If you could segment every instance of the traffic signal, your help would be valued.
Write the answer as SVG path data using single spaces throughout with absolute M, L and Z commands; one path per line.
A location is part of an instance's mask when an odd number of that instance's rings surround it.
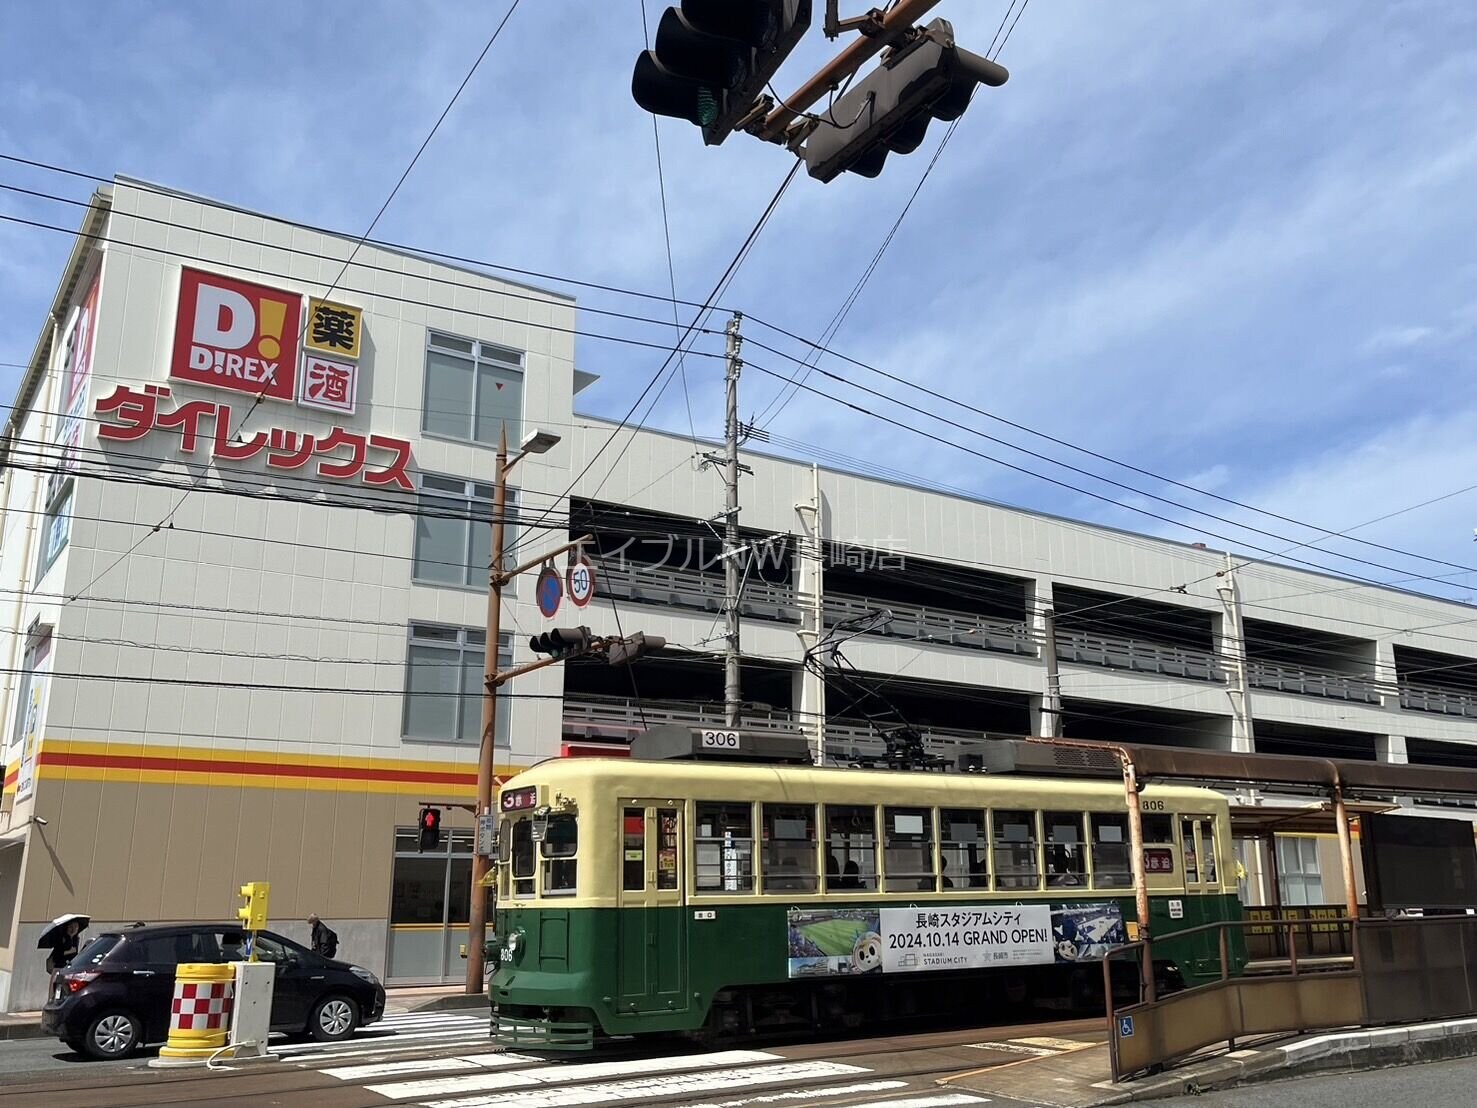
M 651 113 L 683 119 L 701 127 L 707 144 L 719 145 L 751 111 L 773 75 L 809 29 L 812 0 L 681 0 L 680 7 L 667 8 L 659 20 L 653 47 L 639 55 L 632 78 L 632 95 L 638 105 Z
M 418 848 L 420 852 L 437 849 L 440 843 L 441 827 L 441 812 L 439 808 L 431 807 L 425 807 L 420 810 L 419 819 L 419 841 Z
M 1000 87 L 1008 78 L 1008 70 L 994 62 L 956 46 L 951 23 L 937 18 L 916 39 L 889 52 L 877 68 L 836 101 L 806 138 L 801 154 L 811 176 L 827 183 L 847 170 L 869 178 L 878 176 L 889 153 L 906 154 L 918 149 L 932 119 L 954 120 L 963 114 L 978 83 Z
M 547 654 L 557 659 L 567 658 L 588 652 L 592 643 L 592 635 L 590 629 L 584 626 L 577 628 L 557 628 L 539 635 L 532 636 L 529 641 L 530 648 L 534 653 Z
M 626 639 L 611 643 L 608 650 L 607 659 L 610 665 L 628 665 L 645 654 L 662 650 L 667 643 L 663 637 L 637 632 Z
M 270 882 L 250 882 L 240 886 L 240 894 L 245 903 L 237 910 L 237 916 L 246 930 L 254 932 L 266 929 L 268 921 Z

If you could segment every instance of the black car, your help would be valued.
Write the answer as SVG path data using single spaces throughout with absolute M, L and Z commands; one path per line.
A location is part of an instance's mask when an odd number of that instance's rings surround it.
M 103 932 L 87 943 L 65 969 L 55 976 L 42 1015 L 42 1029 L 59 1037 L 75 1050 L 97 1058 L 120 1058 L 147 1044 L 164 1042 L 168 1037 L 176 967 L 179 963 L 220 963 L 244 960 L 248 936 L 238 925 L 156 924 Z M 330 1041 L 348 1038 L 359 1027 L 382 1017 L 386 993 L 375 975 L 366 969 L 323 957 L 270 931 L 255 934 L 256 958 L 277 964 L 271 1012 L 271 1029 Z

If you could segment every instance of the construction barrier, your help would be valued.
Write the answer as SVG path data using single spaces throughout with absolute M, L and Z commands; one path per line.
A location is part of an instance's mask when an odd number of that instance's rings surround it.
M 177 965 L 168 1044 L 161 1048 L 157 1062 L 161 1065 L 203 1064 L 226 1045 L 233 1004 L 235 969 L 231 964 L 184 963 Z

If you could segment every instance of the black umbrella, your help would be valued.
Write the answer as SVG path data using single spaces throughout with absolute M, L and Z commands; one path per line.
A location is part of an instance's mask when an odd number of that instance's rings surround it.
M 68 913 L 57 917 L 48 925 L 38 938 L 37 949 L 46 949 L 54 946 L 57 935 L 70 923 L 74 921 L 80 923 L 79 931 L 87 928 L 90 923 L 90 916 L 78 913 Z

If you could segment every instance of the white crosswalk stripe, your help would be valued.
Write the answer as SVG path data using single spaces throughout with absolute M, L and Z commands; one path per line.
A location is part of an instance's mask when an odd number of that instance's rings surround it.
M 379 1055 L 388 1052 L 404 1052 L 467 1049 L 486 1051 L 491 1048 L 489 1015 L 479 1010 L 392 1013 L 380 1021 L 359 1029 L 350 1038 L 335 1042 L 275 1042 L 269 1046 L 269 1051 L 287 1061 L 310 1064 Z

